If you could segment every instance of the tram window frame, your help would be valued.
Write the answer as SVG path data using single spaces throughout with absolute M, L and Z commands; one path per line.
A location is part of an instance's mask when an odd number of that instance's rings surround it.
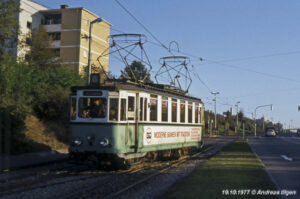
M 192 102 L 188 102 L 188 123 L 193 123 L 193 106 Z
M 203 109 L 199 104 L 199 123 L 202 123 Z
M 112 121 L 118 121 L 119 109 L 119 98 L 115 97 L 111 97 L 113 98 L 109 98 L 109 120 Z M 112 116 L 111 111 L 114 109 L 116 109 L 116 112 L 113 119 L 111 116 Z M 116 104 L 113 104 L 113 106 L 111 106 L 112 104 L 112 100 L 115 100 L 116 102 Z
M 164 95 L 161 99 L 161 121 L 164 122 L 168 122 L 168 97 L 164 97 Z
M 147 102 L 147 98 L 145 97 L 140 97 L 140 101 L 139 104 L 140 102 L 139 115 L 139 121 L 147 121 L 147 104 L 148 106 Z
M 150 121 L 158 121 L 158 96 L 156 95 L 150 95 Z M 153 103 L 154 102 L 156 103 Z
M 140 99 L 139 106 L 140 104 L 139 111 L 139 121 L 144 121 L 144 105 L 145 107 L 144 101 L 144 97 L 140 97 Z
M 78 117 L 82 119 L 90 118 L 95 119 L 105 119 L 107 116 L 107 111 L 108 113 L 107 106 L 107 98 L 101 97 L 80 97 L 78 101 Z M 99 101 L 99 104 L 96 104 L 96 101 Z M 97 116 L 94 114 L 98 114 Z
M 177 123 L 177 111 L 178 101 L 179 100 L 175 99 L 172 98 L 171 106 L 172 122 Z M 175 103 L 175 107 L 174 105 Z
M 126 119 L 130 120 L 134 120 L 135 118 L 135 97 L 133 96 L 128 96 L 128 105 L 127 110 L 128 114 L 127 112 L 128 118 Z
M 180 121 L 181 123 L 185 123 L 185 116 L 186 110 L 185 109 L 186 105 L 184 100 L 180 100 Z
M 121 98 L 120 101 L 120 121 L 126 121 L 127 119 L 127 111 L 126 113 L 127 108 L 126 103 L 127 103 L 127 99 L 125 98 Z
M 148 107 L 148 101 L 146 97 L 144 99 L 144 121 L 148 121 L 147 117 Z
M 70 120 L 76 120 L 77 114 L 77 100 L 76 95 L 75 97 L 71 97 L 71 105 L 70 116 Z
M 194 109 L 195 116 L 195 120 L 194 120 L 196 124 L 199 123 L 200 123 L 199 120 L 199 114 L 200 116 L 199 112 L 200 113 L 199 107 L 200 109 L 199 104 L 195 103 L 195 111 Z

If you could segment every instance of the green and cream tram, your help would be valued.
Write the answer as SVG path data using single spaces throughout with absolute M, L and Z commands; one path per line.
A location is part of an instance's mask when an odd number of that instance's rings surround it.
M 200 99 L 186 95 L 181 91 L 167 88 L 163 85 L 151 84 L 153 85 L 141 85 L 132 83 L 120 82 L 112 82 L 99 86 L 94 86 L 72 87 L 71 102 L 71 142 L 69 150 L 72 156 L 79 159 L 85 159 L 92 155 L 99 160 L 117 158 L 122 160 L 126 160 L 143 157 L 152 152 L 172 150 L 177 151 L 188 148 L 195 148 L 199 149 L 203 144 L 202 135 L 204 131 L 204 106 Z

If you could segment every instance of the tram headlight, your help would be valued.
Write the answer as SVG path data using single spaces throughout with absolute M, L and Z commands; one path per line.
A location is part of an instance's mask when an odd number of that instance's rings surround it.
M 74 139 L 72 143 L 74 147 L 75 146 L 80 146 L 82 143 L 83 142 L 79 139 Z
M 101 138 L 99 141 L 100 146 L 104 147 L 108 146 L 109 143 L 107 139 Z

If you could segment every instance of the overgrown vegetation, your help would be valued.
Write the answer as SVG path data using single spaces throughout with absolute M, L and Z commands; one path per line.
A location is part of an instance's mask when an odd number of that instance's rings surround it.
M 12 147 L 11 148 L 13 153 L 32 151 L 31 147 L 27 146 L 32 144 L 25 136 L 22 132 L 26 131 L 24 123 L 26 118 L 30 115 L 36 115 L 41 120 L 45 122 L 51 120 L 64 125 L 68 125 L 69 95 L 70 87 L 74 85 L 82 85 L 84 82 L 82 78 L 78 75 L 76 71 L 73 71 L 64 66 L 56 65 L 40 67 L 42 65 L 30 65 L 26 63 L 17 63 L 12 57 L 6 56 L 0 63 L 0 111 L 2 115 L 2 132 L 4 132 L 4 128 L 8 120 L 12 121 L 11 138 Z M 6 134 L 2 134 L 2 146 L 4 146 L 5 139 Z M 61 140 L 66 142 L 69 140 Z
M 69 98 L 70 87 L 76 85 L 84 85 L 84 80 L 78 75 L 78 71 L 70 70 L 67 65 L 61 65 L 50 45 L 50 39 L 45 30 L 41 28 L 32 31 L 29 40 L 25 41 L 18 41 L 19 29 L 18 18 L 19 8 L 19 1 L 15 0 L 4 1 L 0 0 L 0 153 L 21 153 L 39 150 L 48 150 L 51 148 L 45 143 L 53 141 L 49 137 L 55 137 L 61 144 L 68 143 L 68 136 L 67 132 L 68 128 Z M 25 49 L 28 49 L 25 59 L 16 60 L 14 49 L 18 44 Z M 39 138 L 42 134 L 44 138 Z M 34 134 L 38 132 L 41 134 Z

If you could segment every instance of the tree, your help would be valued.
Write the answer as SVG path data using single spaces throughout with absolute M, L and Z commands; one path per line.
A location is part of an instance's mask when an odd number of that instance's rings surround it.
M 147 83 L 153 83 L 153 82 L 150 77 L 150 75 L 148 71 L 142 63 L 138 61 L 133 61 L 131 64 L 131 65 L 125 67 L 124 70 L 121 71 L 121 78 L 124 78 L 129 79 L 135 81 L 139 81 L 144 79 L 145 78 L 144 82 Z
M 40 68 L 44 68 L 48 66 L 56 65 L 60 62 L 59 61 L 56 56 L 53 48 L 51 48 L 51 40 L 46 31 L 43 27 L 39 27 L 39 28 L 32 30 L 30 44 L 29 42 L 30 48 L 30 49 L 26 55 L 25 58 L 29 65 L 34 65 L 39 67 Z
M 238 114 L 238 117 L 241 121 L 244 117 L 244 113 L 243 110 L 240 110 Z
M 18 13 L 20 12 L 20 6 L 19 0 L 0 0 L 0 60 L 6 52 L 11 54 L 12 49 L 17 46 L 19 31 Z

